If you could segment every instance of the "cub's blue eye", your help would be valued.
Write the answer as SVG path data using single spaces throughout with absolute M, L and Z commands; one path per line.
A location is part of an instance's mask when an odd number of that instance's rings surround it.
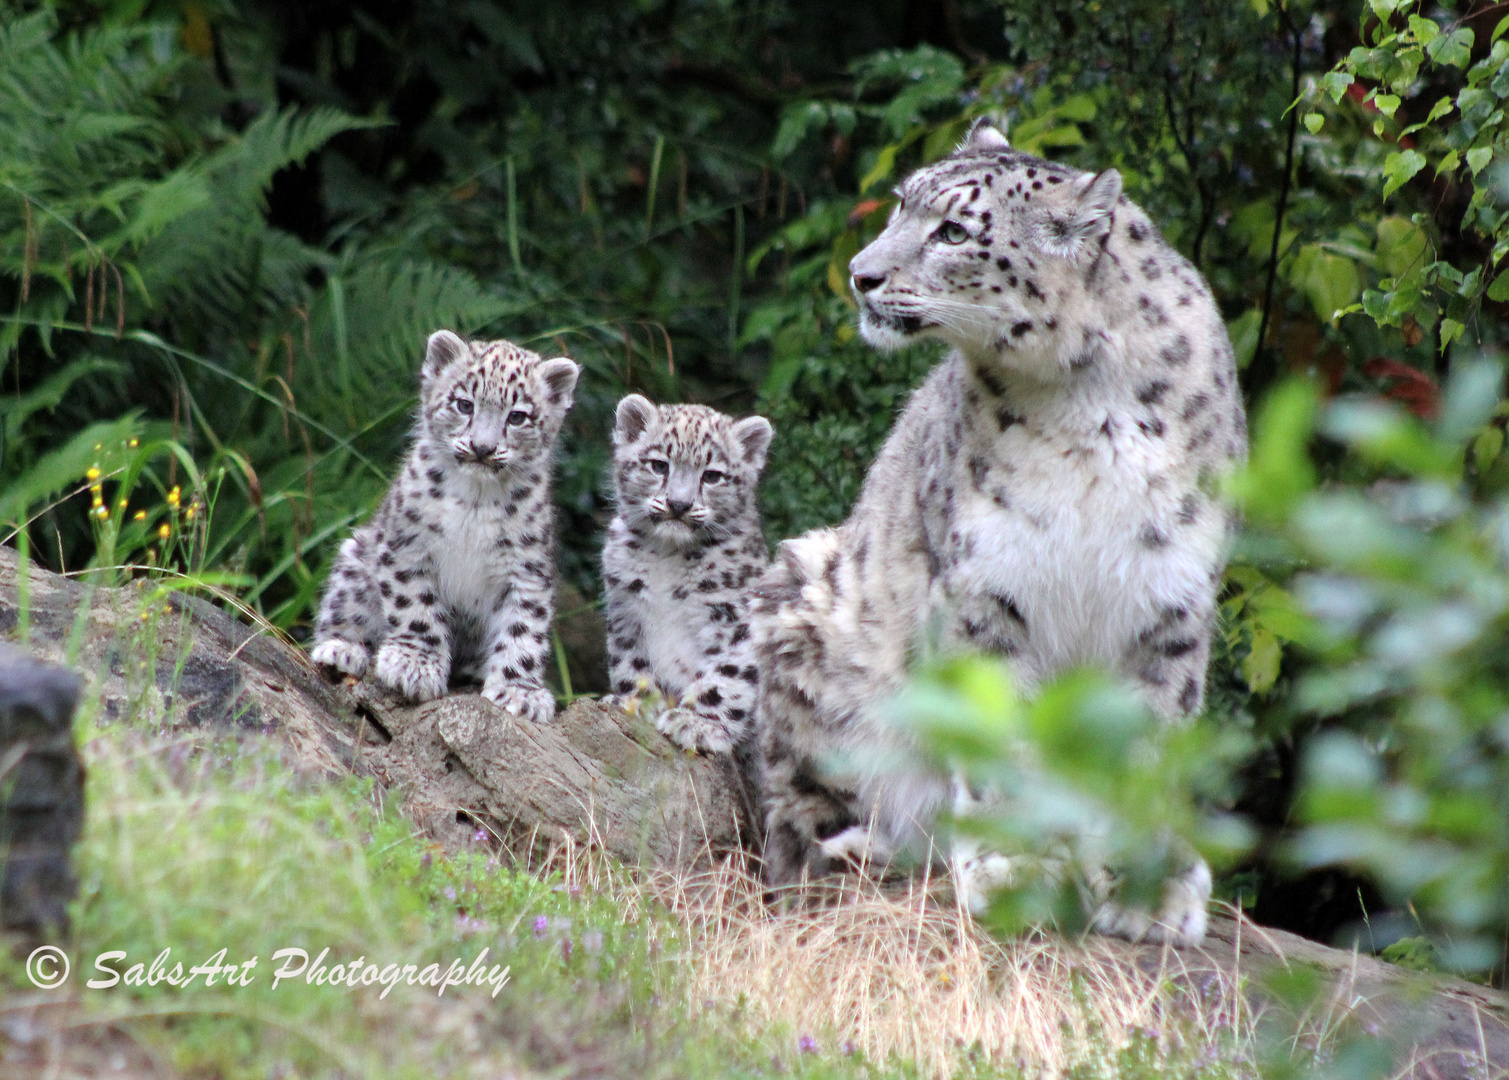
M 472 415 L 474 408 L 473 402 L 467 399 L 459 398 L 453 402 L 454 407 L 459 414 L 467 416 Z
M 967 229 L 959 223 L 952 221 L 945 221 L 938 230 L 936 235 L 942 242 L 953 245 L 961 244 L 971 236 Z
M 726 478 L 726 474 L 720 470 L 708 469 L 702 475 L 702 482 L 706 484 L 715 484 L 723 482 Z
M 669 469 L 669 465 L 667 461 L 659 459 L 648 459 L 647 464 L 648 468 L 656 475 L 662 477 L 668 475 Z
M 530 414 L 520 410 L 514 410 L 509 413 L 506 421 L 509 426 L 517 426 L 526 423 L 530 420 Z

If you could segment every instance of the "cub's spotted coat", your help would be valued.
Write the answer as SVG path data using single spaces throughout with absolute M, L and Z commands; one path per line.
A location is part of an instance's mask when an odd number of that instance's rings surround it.
M 657 728 L 687 749 L 730 752 L 744 740 L 753 714 L 757 673 L 748 626 L 746 587 L 769 564 L 755 494 L 773 430 L 762 416 L 736 420 L 699 405 L 656 406 L 637 394 L 620 401 L 613 439 L 617 514 L 610 525 L 603 555 L 611 683 L 620 703 L 664 706 L 654 715 Z
M 443 696 L 454 673 L 482 679 L 485 697 L 527 719 L 543 722 L 554 717 L 554 698 L 543 682 L 553 605 L 553 512 L 549 491 L 553 448 L 564 416 L 571 406 L 579 369 L 569 358 L 545 359 L 505 341 L 469 343 L 443 330 L 430 337 L 421 376 L 421 407 L 410 452 L 397 480 L 373 518 L 342 545 L 322 601 L 312 658 L 318 663 L 360 678 L 371 666 L 378 681 L 418 701 Z
M 909 737 L 878 720 L 875 705 L 901 687 L 912 657 L 931 644 L 1008 656 L 1024 691 L 1073 664 L 1099 664 L 1121 673 L 1171 723 L 1200 709 L 1230 513 L 1213 498 L 1217 476 L 1245 457 L 1245 423 L 1229 342 L 1205 281 L 1128 199 L 1114 170 L 1094 175 L 1011 150 L 998 131 L 978 127 L 954 155 L 911 176 L 897 191 L 899 204 L 884 232 L 849 264 L 865 338 L 883 349 L 928 336 L 955 347 L 914 395 L 875 462 L 850 520 L 781 545 L 776 564 L 756 588 L 752 623 L 760 655 L 768 872 L 778 883 L 832 868 L 842 857 L 926 848 L 937 813 L 952 800 L 956 813 L 977 808 L 974 794 L 941 776 L 867 769 L 862 762 L 911 753 Z M 1105 903 L 1094 914 L 1100 929 L 1126 936 L 1198 940 L 1204 933 L 1209 871 L 1198 861 L 1167 886 L 1163 908 L 1152 914 Z M 960 846 L 953 850 L 961 891 L 976 894 L 1010 871 L 1003 858 Z M 1105 874 L 1089 866 L 1086 872 L 1104 895 Z

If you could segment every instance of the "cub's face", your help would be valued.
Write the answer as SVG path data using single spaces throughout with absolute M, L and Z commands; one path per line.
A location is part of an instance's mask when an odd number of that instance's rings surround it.
M 766 419 L 757 416 L 736 421 L 707 407 L 695 405 L 656 406 L 640 395 L 630 395 L 618 404 L 614 434 L 614 474 L 618 513 L 637 532 L 647 532 L 667 548 L 678 549 L 727 537 L 753 513 L 756 488 L 774 430 Z
M 566 412 L 570 409 L 580 367 L 567 358 L 546 359 L 506 341 L 468 343 L 446 330 L 431 336 L 421 377 L 421 407 L 425 434 L 433 446 L 466 468 L 492 472 L 519 468 L 549 455 Z
M 1010 150 L 1003 135 L 980 126 L 954 155 L 913 174 L 895 190 L 899 201 L 885 230 L 850 261 L 851 285 L 860 307 L 860 329 L 867 342 L 887 350 L 927 336 L 940 339 L 971 354 L 1057 352 L 1058 314 L 1083 292 L 1083 268 L 1101 252 L 1122 188 L 1117 172 L 1091 174 Z

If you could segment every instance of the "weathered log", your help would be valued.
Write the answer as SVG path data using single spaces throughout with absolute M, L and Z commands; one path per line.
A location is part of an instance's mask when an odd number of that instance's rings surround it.
M 736 846 L 749 835 L 749 797 L 729 759 L 686 756 L 644 722 L 582 699 L 552 723 L 533 729 L 474 693 L 460 693 L 420 706 L 406 705 L 373 690 L 369 684 L 333 685 L 322 678 L 301 650 L 270 633 L 245 625 L 200 598 L 142 583 L 120 588 L 91 587 L 31 566 L 26 613 L 30 646 L 39 656 L 61 663 L 71 655 L 88 683 L 84 704 L 102 724 L 130 715 L 155 726 L 220 729 L 279 736 L 297 762 L 321 771 L 370 774 L 394 787 L 415 819 L 445 844 L 461 844 L 481 827 L 517 854 L 570 837 L 595 842 L 622 859 L 663 865 Z M 14 635 L 22 622 L 16 551 L 0 546 L 0 633 Z M 591 625 L 575 632 L 590 641 Z

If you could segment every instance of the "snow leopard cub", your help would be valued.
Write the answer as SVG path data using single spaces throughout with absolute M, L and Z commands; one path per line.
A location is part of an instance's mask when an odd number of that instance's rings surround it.
M 420 702 L 444 695 L 453 674 L 481 678 L 485 697 L 517 715 L 540 723 L 554 718 L 554 697 L 543 681 L 553 610 L 553 511 L 549 492 L 553 448 L 564 417 L 571 406 L 580 367 L 567 358 L 546 359 L 506 341 L 468 343 L 447 330 L 430 336 L 421 374 L 421 406 L 406 464 L 377 512 L 342 545 L 321 604 L 312 658 L 317 663 L 358 678 L 372 668 L 378 682 Z
M 954 154 L 913 174 L 896 189 L 897 207 L 884 231 L 849 263 L 862 334 L 870 344 L 887 349 L 926 337 L 945 341 L 954 349 L 913 395 L 874 462 L 849 521 L 782 544 L 776 562 L 753 591 L 751 624 L 760 658 L 760 721 L 768 877 L 778 884 L 825 872 L 856 856 L 882 862 L 896 851 L 929 851 L 940 813 L 979 813 L 981 795 L 959 780 L 920 769 L 883 771 L 869 762 L 918 759 L 911 734 L 882 719 L 882 703 L 902 687 L 918 650 L 981 651 L 1008 658 L 1025 693 L 1075 664 L 1107 666 L 1137 688 L 1153 711 L 1172 724 L 1200 710 L 1225 552 L 1234 519 L 1217 497 L 1218 477 L 1246 457 L 1246 427 L 1234 361 L 1219 310 L 1198 271 L 1161 238 L 1147 214 L 1123 197 L 1115 170 L 1093 174 L 1012 150 L 999 131 L 978 126 Z M 1192 853 L 1153 912 L 1117 904 L 1110 875 L 1091 858 L 1077 870 L 1088 880 L 1096 929 L 1130 938 L 1198 942 L 1205 932 L 1210 870 Z M 950 853 L 958 891 L 974 903 L 1014 871 L 1005 856 L 956 839 Z
M 730 753 L 745 739 L 752 719 L 757 675 L 748 624 L 746 585 L 766 568 L 769 554 L 759 524 L 756 490 L 774 429 L 758 415 L 737 421 L 700 404 L 656 406 L 640 395 L 626 396 L 618 405 L 613 439 L 616 511 L 602 552 L 611 681 L 617 702 L 632 706 L 636 699 L 665 706 L 654 717 L 656 728 L 687 749 Z

